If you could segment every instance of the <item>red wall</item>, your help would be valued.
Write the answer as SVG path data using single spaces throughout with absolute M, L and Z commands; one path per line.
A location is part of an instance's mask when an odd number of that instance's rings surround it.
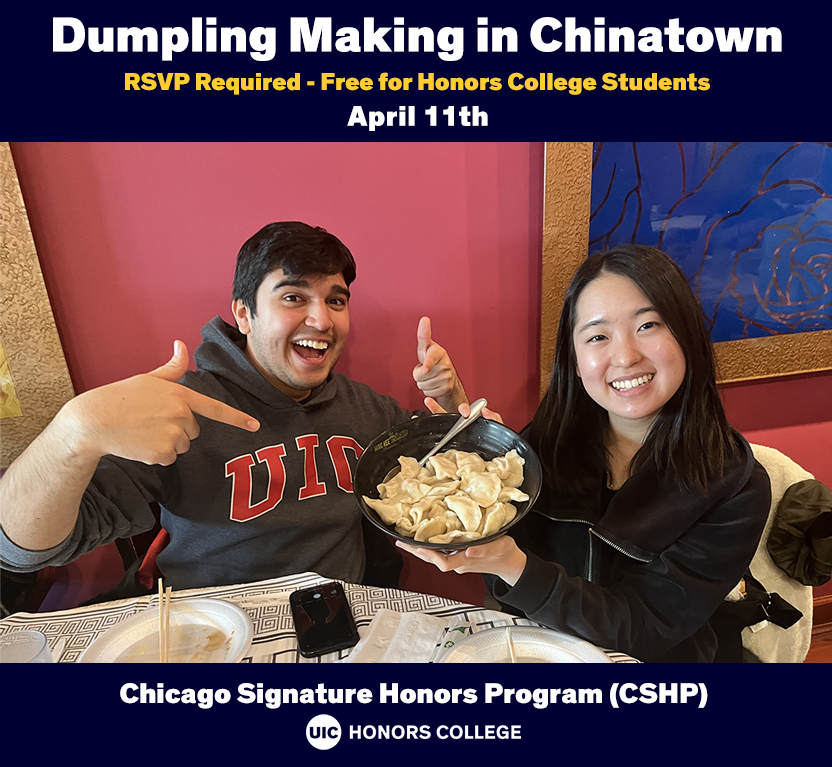
M 435 338 L 449 349 L 471 398 L 485 396 L 518 429 L 529 421 L 537 401 L 543 150 L 542 144 L 327 144 L 13 144 L 12 150 L 41 263 L 73 380 L 78 392 L 155 367 L 169 359 L 174 338 L 183 339 L 192 351 L 199 341 L 199 327 L 217 313 L 230 320 L 230 288 L 236 253 L 243 241 L 268 221 L 296 219 L 323 226 L 340 237 L 352 250 L 359 266 L 353 290 L 351 340 L 338 369 L 415 408 L 421 403 L 410 373 L 415 363 L 415 329 L 421 314 L 432 316 Z M 753 440 L 779 448 L 832 485 L 832 373 L 730 387 L 724 392 L 730 418 Z M 66 571 L 61 606 L 106 586 L 115 560 L 104 552 Z M 407 585 L 470 599 L 478 599 L 478 579 L 445 576 L 408 564 Z
M 416 326 L 422 313 L 432 317 L 436 339 L 448 347 L 473 397 L 486 396 L 501 407 L 508 420 L 518 424 L 529 416 L 536 385 L 537 307 L 528 297 L 537 295 L 541 220 L 542 147 L 520 144 L 111 144 L 12 144 L 12 149 L 43 269 L 73 379 L 79 391 L 155 367 L 169 358 L 175 337 L 195 348 L 202 324 L 218 313 L 230 320 L 230 291 L 236 254 L 243 241 L 266 223 L 277 220 L 300 220 L 327 228 L 349 245 L 357 260 L 359 274 L 353 289 L 351 342 L 339 369 L 414 408 L 422 402 L 409 374 L 415 364 Z

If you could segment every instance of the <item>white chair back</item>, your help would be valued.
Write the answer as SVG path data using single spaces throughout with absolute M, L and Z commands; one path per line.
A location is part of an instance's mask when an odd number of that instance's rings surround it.
M 766 591 L 776 593 L 803 613 L 803 617 L 788 630 L 771 623 L 761 626 L 744 628 L 742 636 L 743 646 L 764 662 L 803 662 L 808 652 L 812 630 L 813 590 L 789 576 L 774 563 L 768 552 L 766 545 L 781 498 L 791 485 L 814 477 L 792 460 L 773 448 L 752 444 L 753 453 L 758 462 L 765 468 L 771 481 L 772 503 L 768 519 L 760 543 L 750 566 L 751 575 L 765 587 Z

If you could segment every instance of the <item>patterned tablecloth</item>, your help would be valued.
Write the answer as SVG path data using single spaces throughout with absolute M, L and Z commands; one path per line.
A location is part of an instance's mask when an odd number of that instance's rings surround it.
M 350 650 L 333 653 L 312 660 L 299 656 L 289 604 L 289 594 L 296 589 L 310 587 L 329 580 L 312 572 L 253 583 L 173 592 L 173 601 L 195 597 L 218 598 L 232 602 L 247 611 L 254 628 L 253 643 L 243 662 L 266 663 L 305 663 L 336 662 L 349 656 Z M 90 644 L 119 622 L 158 604 L 158 597 L 154 595 L 50 613 L 16 613 L 0 621 L 0 634 L 23 629 L 33 629 L 45 633 L 57 662 L 76 662 Z M 381 609 L 404 613 L 420 612 L 448 620 L 446 630 L 465 625 L 470 633 L 498 626 L 517 625 L 537 625 L 530 620 L 431 595 L 343 583 L 361 636 Z M 604 650 L 613 662 L 637 662 L 627 654 Z M 437 641 L 437 658 L 441 651 L 441 644 Z

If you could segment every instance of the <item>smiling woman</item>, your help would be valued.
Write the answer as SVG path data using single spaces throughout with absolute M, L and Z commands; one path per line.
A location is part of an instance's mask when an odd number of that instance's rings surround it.
M 578 374 L 588 395 L 608 413 L 611 434 L 640 445 L 659 413 L 681 386 L 685 373 L 685 356 L 677 340 L 651 302 L 630 278 L 610 273 L 596 278 L 583 292 L 577 302 L 576 314 L 577 326 L 573 337 Z
M 661 470 L 678 473 L 679 484 L 704 488 L 722 472 L 726 459 L 738 453 L 718 395 L 712 351 L 702 312 L 679 267 L 660 250 L 629 244 L 590 257 L 578 268 L 568 289 L 561 316 L 551 385 L 533 422 L 531 432 L 539 453 L 550 458 L 558 482 L 575 494 L 591 488 L 589 476 L 606 463 L 609 453 L 626 456 L 625 476 L 607 478 L 616 488 L 650 456 Z M 633 388 L 634 381 L 649 376 L 650 381 Z M 564 450 L 564 430 L 568 431 L 569 448 Z M 562 423 L 558 433 L 552 431 L 550 423 Z
M 528 440 L 541 460 L 545 482 L 537 505 L 504 538 L 449 556 L 414 549 L 414 553 L 444 569 L 485 573 L 493 594 L 503 605 L 545 625 L 574 634 L 600 647 L 619 650 L 645 661 L 668 662 L 713 661 L 717 643 L 708 619 L 742 577 L 755 552 L 769 509 L 771 483 L 745 440 L 728 425 L 717 392 L 712 351 L 700 308 L 677 264 L 656 248 L 628 245 L 591 256 L 580 265 L 570 284 L 561 314 L 551 384 L 531 424 Z

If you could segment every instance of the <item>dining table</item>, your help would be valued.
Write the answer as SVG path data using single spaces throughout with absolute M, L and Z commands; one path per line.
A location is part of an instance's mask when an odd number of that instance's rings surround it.
M 438 662 L 458 640 L 491 628 L 540 625 L 526 618 L 429 594 L 342 582 L 362 641 L 379 626 L 379 619 L 394 616 L 408 628 L 400 632 L 395 662 Z M 367 655 L 367 644 L 361 641 L 357 647 L 330 653 L 314 658 L 304 658 L 299 652 L 288 596 L 295 590 L 313 587 L 333 580 L 308 572 L 250 583 L 176 591 L 171 596 L 173 604 L 180 600 L 195 599 L 219 599 L 235 604 L 247 613 L 253 628 L 252 641 L 241 662 L 248 663 L 318 663 L 349 662 Z M 42 632 L 46 636 L 55 663 L 77 663 L 87 648 L 121 622 L 159 605 L 158 594 L 144 596 L 44 613 L 14 613 L 0 621 L 0 635 L 26 629 Z M 639 663 L 635 658 L 612 649 L 599 648 L 613 663 Z M 407 645 L 409 639 L 415 646 L 420 619 L 433 633 L 425 633 L 419 653 Z M 382 661 L 391 661 L 388 654 Z

